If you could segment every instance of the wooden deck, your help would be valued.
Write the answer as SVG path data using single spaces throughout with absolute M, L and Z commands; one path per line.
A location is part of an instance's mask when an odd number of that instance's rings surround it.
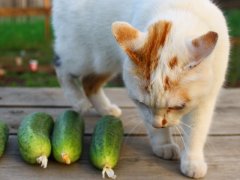
M 85 122 L 86 126 L 85 137 L 85 144 L 83 156 L 78 162 L 69 166 L 60 164 L 51 159 L 47 169 L 43 169 L 38 166 L 28 165 L 21 158 L 18 149 L 16 137 L 17 129 L 23 117 L 31 112 L 42 111 L 48 113 L 55 117 L 61 112 L 70 108 L 68 103 L 66 102 L 60 89 L 46 88 L 31 89 L 27 88 L 0 88 L 0 118 L 9 124 L 10 130 L 10 135 L 7 149 L 5 154 L 0 160 L 0 180 L 11 180 L 15 179 L 20 180 L 34 180 L 38 179 L 45 180 L 49 179 L 53 180 L 62 179 L 101 179 L 101 173 L 92 167 L 88 159 L 88 151 L 91 135 L 94 125 L 99 117 L 94 111 L 85 115 Z M 145 180 L 149 179 L 153 180 L 157 179 L 170 180 L 190 179 L 181 175 L 178 161 L 170 161 L 162 160 L 153 155 L 146 134 L 145 130 L 134 104 L 128 98 L 125 89 L 117 89 L 115 88 L 106 90 L 111 100 L 117 104 L 122 108 L 123 112 L 122 120 L 124 125 L 125 135 L 122 151 L 119 163 L 115 170 L 119 180 L 124 179 L 138 179 Z M 209 165 L 208 174 L 204 179 L 211 180 L 240 180 L 240 89 L 223 90 L 220 100 L 218 102 L 211 131 L 205 149 L 206 159 Z M 181 138 L 178 133 L 174 133 L 174 139 L 182 146 Z

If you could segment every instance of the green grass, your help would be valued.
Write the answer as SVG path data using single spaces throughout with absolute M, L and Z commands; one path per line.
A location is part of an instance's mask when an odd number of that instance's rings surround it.
M 53 53 L 52 46 L 52 38 L 47 40 L 45 37 L 44 26 L 44 19 L 40 17 L 38 18 L 33 18 L 17 19 L 13 20 L 8 18 L 6 19 L 0 19 L 0 56 L 5 57 L 15 57 L 20 55 L 22 50 L 26 52 L 26 58 L 37 59 L 46 64 L 49 63 L 52 58 Z
M 240 87 L 240 44 L 236 44 L 238 45 L 233 46 L 231 50 L 231 53 L 229 65 L 227 76 L 227 80 L 226 81 L 228 86 L 239 87 Z M 240 38 L 240 10 L 238 9 L 231 9 L 233 10 L 228 10 L 224 12 L 226 18 L 228 23 L 230 36 Z
M 42 44 L 46 44 L 44 37 L 43 38 L 44 32 L 44 23 L 43 19 L 39 18 L 41 19 L 29 20 L 18 21 L 6 20 L 1 22 L 1 26 L 5 28 L 0 28 L 0 34 L 2 34 L 0 41 L 0 48 L 3 50 L 18 50 L 23 48 L 23 45 L 26 50 L 33 50 L 40 49 L 42 48 Z
M 229 10 L 225 11 L 225 15 L 227 20 L 230 31 L 228 32 L 230 32 L 230 36 L 235 37 L 240 37 L 240 10 L 238 9 L 231 9 L 233 10 Z
M 53 50 L 52 46 L 53 38 L 47 40 L 45 39 L 44 24 L 44 17 L 34 17 L 32 18 L 20 18 L 16 19 L 6 18 L 0 18 L 0 66 L 5 64 L 14 64 L 15 57 L 21 55 L 21 52 L 25 52 L 23 57 L 25 64 L 31 59 L 38 59 L 40 65 L 49 65 L 52 61 L 53 54 Z M 8 72 L 6 77 L 4 81 L 0 79 L 0 86 L 28 86 L 32 87 L 51 86 L 49 87 L 59 86 L 54 74 L 40 73 L 28 73 L 21 74 L 10 72 Z M 240 44 L 232 48 L 231 58 L 227 79 L 227 84 L 231 86 L 240 86 Z M 234 37 L 240 37 L 240 10 L 236 9 L 232 9 L 234 10 L 229 10 L 224 13 L 227 19 L 230 30 L 230 35 Z M 115 86 L 114 82 L 113 84 L 109 84 L 109 86 Z
M 240 45 L 236 46 L 232 48 L 230 61 L 228 69 L 227 78 L 227 86 L 234 87 L 240 87 Z
M 5 86 L 5 84 L 8 84 L 8 86 L 15 87 L 21 86 L 32 87 L 59 87 L 58 81 L 55 75 L 54 75 L 47 73 L 36 72 L 36 73 L 27 72 L 22 74 L 16 73 L 8 73 L 6 78 L 4 78 L 1 80 L 0 81 L 0 86 Z

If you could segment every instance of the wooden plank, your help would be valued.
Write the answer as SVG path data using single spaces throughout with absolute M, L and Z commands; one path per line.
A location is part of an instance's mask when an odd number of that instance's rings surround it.
M 59 88 L 0 88 L 0 106 L 23 106 L 21 107 L 28 106 L 42 106 L 65 107 L 69 107 L 69 103 L 67 101 L 64 97 L 62 90 Z M 135 106 L 131 100 L 128 97 L 126 90 L 123 88 L 110 88 L 105 90 L 109 98 L 115 103 L 122 107 L 133 107 Z
M 59 164 L 52 159 L 49 160 L 49 164 L 47 169 L 43 169 L 38 166 L 29 165 L 23 162 L 18 151 L 16 136 L 11 136 L 8 145 L 6 153 L 0 160 L 0 179 L 26 179 L 30 180 L 43 179 L 63 179 L 101 179 L 101 172 L 90 165 L 88 152 L 90 141 L 90 137 L 85 137 L 85 146 L 83 156 L 79 162 L 68 166 Z M 118 179 L 136 179 L 142 180 L 153 179 L 176 180 L 174 179 L 182 180 L 189 179 L 180 174 L 178 161 L 170 161 L 162 160 L 153 155 L 147 138 L 137 137 L 130 137 L 123 145 L 120 159 L 118 165 L 115 169 L 116 174 L 118 175 Z M 240 155 L 239 146 L 240 148 L 240 137 L 211 137 L 208 142 L 215 148 L 210 148 L 206 147 L 206 159 L 209 165 L 208 173 L 204 180 L 210 180 L 214 179 L 221 180 L 231 179 L 235 180 L 239 179 Z
M 0 108 L 0 119 L 8 124 L 10 128 L 10 132 L 12 133 L 16 133 L 20 123 L 24 117 L 28 114 L 35 112 L 45 112 L 49 114 L 55 119 L 59 114 L 65 110 L 61 108 L 57 109 L 41 108 Z M 124 109 L 123 112 L 124 112 L 121 118 L 123 122 L 125 133 L 125 134 L 146 135 L 145 126 L 144 128 L 143 122 L 139 116 L 136 109 Z M 87 134 L 91 134 L 95 125 L 97 121 L 100 117 L 93 109 L 91 112 L 87 113 L 84 115 L 85 123 L 85 133 Z
M 238 107 L 239 109 L 240 105 L 240 89 L 238 88 L 234 88 L 232 89 L 223 89 L 220 94 L 219 99 L 217 103 L 217 107 L 224 107 L 222 108 L 229 107 L 227 108 Z
M 217 4 L 221 7 L 225 9 L 227 9 L 240 8 L 240 1 L 238 0 L 216 0 Z
M 34 16 L 45 15 L 49 15 L 50 13 L 50 8 L 38 8 L 31 7 L 27 8 L 0 8 L 0 17 L 15 16 Z
M 51 7 L 51 3 L 50 0 L 43 0 L 44 7 L 46 8 L 50 8 Z
M 0 88 L 0 107 L 3 106 L 31 106 L 36 107 L 34 106 L 50 107 L 48 106 L 57 107 L 69 107 L 69 104 L 64 97 L 61 88 Z M 229 107 L 227 108 L 240 107 L 240 89 L 223 89 L 221 93 L 220 97 L 217 103 L 217 107 Z M 117 104 L 121 107 L 135 107 L 134 103 L 128 98 L 127 92 L 125 88 L 105 88 L 106 93 L 111 100 L 113 102 Z
M 212 128 L 210 132 L 210 136 L 212 135 L 216 136 L 217 135 L 240 135 L 240 120 L 239 122 L 240 113 L 239 108 L 217 108 L 212 125 Z M 49 108 L 0 108 L 0 118 L 8 124 L 10 128 L 10 133 L 16 133 L 19 125 L 24 116 L 31 113 L 36 112 L 45 112 L 51 115 L 55 118 L 62 112 L 67 108 L 53 108 L 55 109 Z M 146 135 L 145 127 L 143 122 L 138 112 L 135 108 L 123 108 L 123 114 L 121 118 L 124 126 L 125 134 L 129 135 L 137 135 L 141 136 Z M 84 115 L 85 122 L 86 126 L 85 130 L 86 134 L 92 133 L 94 125 L 100 117 L 96 112 L 92 110 L 92 111 Z M 178 134 L 175 128 L 174 134 Z

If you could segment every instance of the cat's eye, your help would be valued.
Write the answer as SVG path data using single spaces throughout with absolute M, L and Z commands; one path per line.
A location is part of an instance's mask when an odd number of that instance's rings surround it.
M 185 104 L 181 104 L 181 105 L 170 107 L 167 108 L 170 110 L 183 110 L 184 109 L 186 105 Z

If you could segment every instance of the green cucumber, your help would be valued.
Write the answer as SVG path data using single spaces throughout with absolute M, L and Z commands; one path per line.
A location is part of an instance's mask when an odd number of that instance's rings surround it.
M 105 177 L 105 173 L 107 174 L 109 178 L 111 178 L 115 179 L 116 177 L 113 170 L 112 170 L 116 165 L 118 161 L 120 153 L 121 146 L 123 138 L 123 126 L 121 120 L 113 116 L 104 116 L 97 122 L 93 135 L 90 147 L 90 159 L 92 163 L 94 166 L 102 171 L 103 178 Z
M 0 121 L 0 157 L 2 156 L 5 150 L 8 139 L 9 132 L 9 128 L 8 127 L 4 122 Z
M 53 132 L 52 137 L 52 149 L 54 158 L 59 162 L 67 164 L 71 164 L 79 159 L 82 153 L 83 147 L 84 122 L 82 118 L 77 112 L 70 110 L 66 110 L 66 111 L 59 115 L 55 123 Z
M 48 158 L 51 152 L 51 148 L 50 135 L 54 124 L 53 120 L 51 116 L 45 113 L 41 112 L 37 112 L 26 116 L 21 123 L 19 128 L 18 131 L 18 142 L 20 153 L 23 159 L 28 163 L 32 164 L 36 164 L 37 163 L 41 165 L 41 167 L 46 168 L 47 166 Z

